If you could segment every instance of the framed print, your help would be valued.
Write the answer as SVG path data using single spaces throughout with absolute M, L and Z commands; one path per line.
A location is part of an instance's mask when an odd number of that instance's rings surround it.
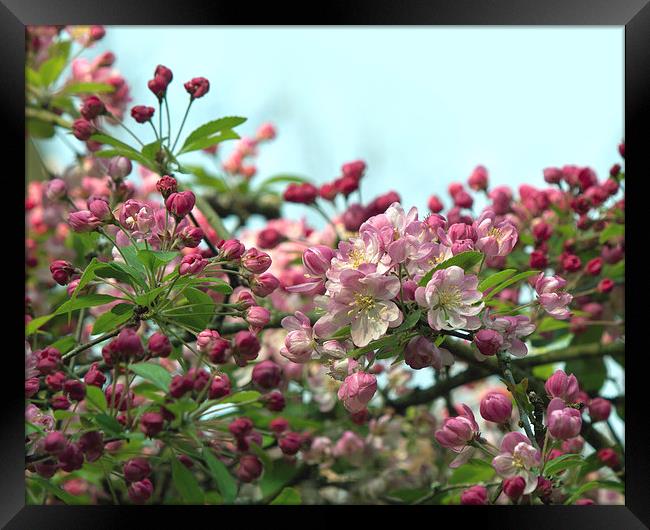
M 213 507 L 252 514 L 268 506 L 289 505 L 292 510 L 435 510 L 454 510 L 453 517 L 513 528 L 646 528 L 650 521 L 643 365 L 643 258 L 633 254 L 642 247 L 647 153 L 642 138 L 649 117 L 650 9 L 645 1 L 605 2 L 332 2 L 318 20 L 284 5 L 259 7 L 195 2 L 88 3 L 3 2 L 0 8 L 5 44 L 0 96 L 5 118 L 5 155 L 24 178 L 22 192 L 5 184 L 6 204 L 25 212 L 24 263 L 16 250 L 7 251 L 6 298 L 11 360 L 25 347 L 24 395 L 10 369 L 3 439 L 1 522 L 10 528 L 116 527 L 124 510 L 151 525 L 160 510 Z M 13 277 L 24 269 L 24 290 Z

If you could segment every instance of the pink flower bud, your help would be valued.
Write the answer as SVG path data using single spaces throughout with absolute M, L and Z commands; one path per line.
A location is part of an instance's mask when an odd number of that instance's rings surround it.
M 483 166 L 479 164 L 473 171 L 468 180 L 468 184 L 470 188 L 476 191 L 485 190 L 488 188 L 488 173 L 487 169 Z
M 275 228 L 268 227 L 259 232 L 257 239 L 257 244 L 260 248 L 265 249 L 273 249 L 282 241 L 283 237 L 281 233 Z
M 185 83 L 184 86 L 185 90 L 189 93 L 192 100 L 199 98 L 205 95 L 209 90 L 210 85 L 208 80 L 203 77 L 196 77 Z
M 47 183 L 46 192 L 47 198 L 53 201 L 62 199 L 66 195 L 67 189 L 67 184 L 63 179 L 59 178 L 54 178 Z
M 164 175 L 158 180 L 156 184 L 156 188 L 163 197 L 165 199 L 169 198 L 169 196 L 177 192 L 178 186 L 177 180 L 173 177 L 168 175 Z
M 360 371 L 347 376 L 337 393 L 338 397 L 349 412 L 354 413 L 359 411 L 365 408 L 374 395 L 377 389 L 377 381 L 374 375 Z
M 574 375 L 567 376 L 565 372 L 561 370 L 557 370 L 554 374 L 549 377 L 545 384 L 546 391 L 549 397 L 562 399 L 567 403 L 572 403 L 576 402 L 578 398 L 579 388 L 578 381 Z
M 39 390 L 40 382 L 38 377 L 33 377 L 25 380 L 25 397 L 30 398 L 34 396 Z
M 170 342 L 167 336 L 160 332 L 156 332 L 150 336 L 147 347 L 152 356 L 159 357 L 168 357 L 172 351 L 172 347 Z
M 269 255 L 254 248 L 251 248 L 244 253 L 242 257 L 242 266 L 254 274 L 260 274 L 265 272 L 270 266 L 272 261 Z
M 93 462 L 100 458 L 104 451 L 104 446 L 103 435 L 98 431 L 89 431 L 80 436 L 78 443 L 79 447 L 85 455 L 88 462 Z
M 445 418 L 442 427 L 435 432 L 434 436 L 440 445 L 459 453 L 463 448 L 473 440 L 478 431 L 478 427 L 471 409 L 463 404 L 464 414 L 458 416 Z
M 98 219 L 103 222 L 111 221 L 114 217 L 109 205 L 108 200 L 102 197 L 92 197 L 88 199 L 87 204 L 88 210 Z
M 106 381 L 106 377 L 104 375 L 99 369 L 98 363 L 93 363 L 88 371 L 84 377 L 84 382 L 88 385 L 96 386 L 101 389 L 101 388 Z
M 342 165 L 341 170 L 343 176 L 354 179 L 358 182 L 362 178 L 367 166 L 363 160 L 358 160 L 349 162 Z
M 127 482 L 137 482 L 149 476 L 151 472 L 151 467 L 148 461 L 144 458 L 138 457 L 139 458 L 134 458 L 125 462 L 123 466 L 123 471 L 124 477 Z
M 480 401 L 480 414 L 485 420 L 499 424 L 504 424 L 509 423 L 512 412 L 512 400 L 500 392 L 490 392 Z
M 197 335 L 196 342 L 197 347 L 198 351 L 202 353 L 206 353 L 210 351 L 221 337 L 220 334 L 215 330 L 207 329 L 202 331 Z
M 95 230 L 102 225 L 102 221 L 95 216 L 88 210 L 82 210 L 70 213 L 68 221 L 71 227 L 75 232 L 90 232 Z
M 81 141 L 85 141 L 89 140 L 91 136 L 95 133 L 95 126 L 89 121 L 83 118 L 79 118 L 73 122 L 72 129 L 72 133 L 77 139 Z
M 431 212 L 436 213 L 436 214 L 440 212 L 444 209 L 444 206 L 440 199 L 437 195 L 433 195 L 429 198 L 428 203 L 428 208 L 429 208 Z
M 70 379 L 65 382 L 63 386 L 63 390 L 68 396 L 71 400 L 75 401 L 79 401 L 83 400 L 86 394 L 86 388 L 84 383 L 78 380 Z
M 524 478 L 520 476 L 515 476 L 507 478 L 503 482 L 503 491 L 513 502 L 519 499 L 523 493 L 526 484 Z
M 71 263 L 63 260 L 55 260 L 50 265 L 50 271 L 54 280 L 60 285 L 64 285 L 68 284 L 75 270 Z
M 268 324 L 270 320 L 270 314 L 269 310 L 263 307 L 259 306 L 253 306 L 248 309 L 246 313 L 246 320 L 249 324 L 254 330 L 260 330 Z
M 368 217 L 366 209 L 360 204 L 355 203 L 350 205 L 344 213 L 342 217 L 343 222 L 346 230 L 353 232 L 357 231 L 363 223 Z
M 54 372 L 59 367 L 61 360 L 61 353 L 54 347 L 49 346 L 34 353 L 37 358 L 37 362 L 36 367 L 42 375 Z
M 246 454 L 241 456 L 236 472 L 237 476 L 240 481 L 247 483 L 254 481 L 261 476 L 263 469 L 262 463 L 255 455 Z
M 255 277 L 251 281 L 251 289 L 255 295 L 262 297 L 266 297 L 278 288 L 280 284 L 279 280 L 276 277 L 269 273 L 264 273 L 260 275 Z
M 227 260 L 235 260 L 241 258 L 245 251 L 244 245 L 239 241 L 235 239 L 226 240 L 221 247 L 222 257 Z
M 575 437 L 580 433 L 582 422 L 580 411 L 570 407 L 566 407 L 564 401 L 559 398 L 553 398 L 550 403 L 547 409 L 547 417 L 548 431 L 554 438 L 561 439 L 566 439 Z
M 460 501 L 461 505 L 488 505 L 488 493 L 487 489 L 483 486 L 479 485 L 475 485 L 465 490 L 461 493 Z
M 173 193 L 166 199 L 165 204 L 168 211 L 177 218 L 182 218 L 186 215 L 189 214 L 194 207 L 196 199 L 194 193 L 190 191 L 179 192 Z
M 249 418 L 245 417 L 237 418 L 230 423 L 228 428 L 232 435 L 237 439 L 241 439 L 248 435 L 252 431 L 253 427 L 253 423 Z
M 116 337 L 114 347 L 116 351 L 120 352 L 125 359 L 136 358 L 141 358 L 145 352 L 140 338 L 136 332 L 131 328 L 123 328 Z
M 255 385 L 265 390 L 269 390 L 278 386 L 282 379 L 282 370 L 280 366 L 274 362 L 269 360 L 265 360 L 255 365 L 252 372 L 252 380 Z
M 321 185 L 319 189 L 319 196 L 324 199 L 330 201 L 334 201 L 339 191 L 335 183 L 326 183 Z
M 272 419 L 269 425 L 269 429 L 277 435 L 286 431 L 289 427 L 289 422 L 285 418 L 280 417 Z
M 141 416 L 140 421 L 140 429 L 149 437 L 154 437 L 162 431 L 164 423 L 164 418 L 160 413 L 156 412 L 146 412 Z
M 69 409 L 70 405 L 71 405 L 67 397 L 63 395 L 58 395 L 60 396 L 55 396 L 50 400 L 50 404 L 53 410 L 65 410 Z
M 61 454 L 67 446 L 68 442 L 64 434 L 59 431 L 52 431 L 45 436 L 43 440 L 42 445 L 44 451 L 50 454 L 57 455 Z
M 271 411 L 276 412 L 282 411 L 285 407 L 285 399 L 283 395 L 280 391 L 275 390 L 265 395 L 263 398 L 266 408 Z
M 322 245 L 317 245 L 307 249 L 303 252 L 302 261 L 307 273 L 313 276 L 324 276 L 329 269 L 331 260 L 334 256 L 334 250 L 329 247 Z
M 198 274 L 208 265 L 208 261 L 202 257 L 201 253 L 194 252 L 186 255 L 182 258 L 181 263 L 179 267 L 179 275 L 194 274 Z
M 187 226 L 182 229 L 178 235 L 181 241 L 182 245 L 188 248 L 195 248 L 199 245 L 202 240 L 204 236 L 203 230 L 201 228 L 192 226 Z
M 302 437 L 299 433 L 293 432 L 288 432 L 282 436 L 278 444 L 283 454 L 293 456 L 299 451 L 302 444 Z
M 229 377 L 225 374 L 221 374 L 214 377 L 211 383 L 208 395 L 209 399 L 219 399 L 226 396 L 230 394 L 231 390 L 231 385 Z
M 314 203 L 316 198 L 318 195 L 318 189 L 310 183 L 294 183 L 289 184 L 283 195 L 285 200 L 285 201 L 294 203 L 309 204 Z
M 131 110 L 131 116 L 139 123 L 145 123 L 153 117 L 155 111 L 156 110 L 152 107 L 141 105 L 137 105 L 139 106 L 134 106 Z
M 259 353 L 260 348 L 260 344 L 257 337 L 252 333 L 246 330 L 237 332 L 233 338 L 233 351 L 235 358 L 235 360 L 239 366 L 245 366 L 246 362 L 256 359 Z
M 256 134 L 256 138 L 261 141 L 266 140 L 273 140 L 276 136 L 276 131 L 274 126 L 270 123 L 264 123 L 258 128 Z
M 588 407 L 590 417 L 592 422 L 605 421 L 610 417 L 612 407 L 610 402 L 603 398 L 598 397 L 590 400 Z
M 66 374 L 60 371 L 45 376 L 45 384 L 51 392 L 56 392 L 62 390 L 64 384 L 66 380 Z
M 615 450 L 611 448 L 601 448 L 597 453 L 597 458 L 604 464 L 613 469 L 619 468 L 620 463 L 619 458 Z
M 592 276 L 598 276 L 602 270 L 603 262 L 602 258 L 598 257 L 589 261 L 586 266 L 585 269 L 588 274 Z
M 337 179 L 334 183 L 337 189 L 344 197 L 348 197 L 350 194 L 359 189 L 359 185 L 358 181 L 351 177 L 342 177 L 344 178 Z
M 83 465 L 84 457 L 83 459 L 83 454 L 78 444 L 71 443 L 67 445 L 66 449 L 59 455 L 59 461 L 63 470 L 67 472 L 71 472 L 80 469 Z
M 138 504 L 143 504 L 150 498 L 153 493 L 154 489 L 152 482 L 147 478 L 143 479 L 143 480 L 131 483 L 128 488 L 127 491 L 129 498 L 133 503 Z
M 543 173 L 544 179 L 547 183 L 552 184 L 557 184 L 562 180 L 563 174 L 562 170 L 560 168 L 551 167 L 543 169 Z
M 85 98 L 81 107 L 80 110 L 81 115 L 87 120 L 92 120 L 105 113 L 106 112 L 106 108 L 104 104 L 97 96 L 92 95 L 86 98 Z
M 474 337 L 474 343 L 481 354 L 487 356 L 493 356 L 501 350 L 503 346 L 503 338 L 501 334 L 494 330 L 488 329 L 481 329 Z

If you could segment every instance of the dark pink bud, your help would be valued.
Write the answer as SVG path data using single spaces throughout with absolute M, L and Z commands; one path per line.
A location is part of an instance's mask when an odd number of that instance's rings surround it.
M 62 453 L 66 449 L 68 442 L 64 434 L 59 431 L 52 431 L 45 436 L 42 443 L 43 450 L 49 454 L 58 455 Z
M 599 283 L 597 287 L 598 291 L 601 293 L 608 293 L 612 291 L 615 286 L 615 282 L 609 278 L 603 278 Z
M 525 479 L 520 476 L 515 476 L 507 478 L 503 482 L 503 492 L 513 501 L 518 500 L 522 495 L 525 488 Z
M 172 350 L 171 344 L 167 336 L 160 332 L 156 332 L 152 334 L 148 341 L 148 349 L 152 356 L 161 357 L 168 357 Z
M 87 385 L 91 385 L 100 388 L 103 386 L 106 381 L 106 377 L 99 369 L 98 363 L 93 363 L 90 368 L 86 373 L 84 380 Z
M 499 424 L 504 424 L 509 423 L 512 412 L 512 400 L 499 392 L 490 392 L 480 401 L 480 414 L 485 420 Z
M 114 217 L 109 205 L 108 200 L 102 197 L 91 197 L 87 202 L 87 206 L 89 211 L 98 219 L 103 222 L 111 221 Z
M 266 297 L 278 288 L 280 284 L 279 280 L 275 276 L 270 273 L 264 273 L 256 277 L 251 280 L 251 289 L 255 295 L 262 297 Z
M 236 333 L 232 341 L 235 359 L 238 365 L 243 366 L 249 361 L 256 359 L 260 349 L 260 345 L 259 341 L 255 335 L 249 331 L 244 330 Z
M 567 403 L 572 403 L 577 402 L 579 390 L 579 385 L 576 378 L 572 373 L 569 377 L 563 370 L 557 370 L 554 374 L 549 377 L 545 383 L 545 388 L 549 397 L 554 398 L 561 398 Z
M 66 374 L 60 371 L 45 376 L 45 383 L 49 390 L 54 392 L 61 391 L 66 380 Z
M 105 30 L 103 26 L 99 25 L 93 25 L 90 29 L 90 39 L 93 43 L 94 42 L 101 40 L 105 35 Z
M 428 207 L 432 213 L 437 213 L 441 212 L 444 208 L 444 206 L 440 199 L 437 195 L 433 195 L 429 198 L 428 203 Z
M 231 390 L 231 384 L 228 375 L 224 373 L 225 374 L 218 375 L 214 377 L 211 383 L 209 391 L 209 399 L 219 399 L 226 396 L 230 394 Z
M 310 204 L 314 203 L 316 198 L 318 195 L 318 189 L 310 183 L 290 183 L 283 195 L 287 202 L 306 204 Z
M 139 123 L 145 123 L 153 117 L 155 110 L 154 108 L 142 105 L 137 105 L 139 106 L 134 106 L 131 110 L 131 116 Z
M 70 379 L 63 384 L 63 389 L 70 399 L 74 401 L 79 401 L 83 400 L 86 394 L 86 388 L 84 383 L 78 380 Z
M 285 418 L 279 417 L 272 420 L 269 424 L 269 429 L 277 435 L 286 431 L 289 427 L 289 422 Z
M 188 381 L 183 375 L 177 375 L 172 378 L 170 385 L 170 392 L 171 396 L 175 398 L 179 398 L 192 389 L 191 381 Z
M 93 462 L 100 458 L 104 451 L 103 435 L 98 431 L 90 431 L 83 434 L 79 439 L 78 443 L 79 447 L 85 455 L 88 462 Z
M 338 190 L 343 196 L 348 197 L 350 194 L 359 189 L 359 181 L 351 177 L 343 177 L 336 180 L 334 184 Z
M 150 480 L 147 478 L 140 481 L 134 482 L 130 484 L 127 491 L 129 498 L 133 503 L 138 504 L 143 504 L 150 498 L 153 493 L 154 489 L 153 485 Z
M 241 481 L 246 483 L 254 481 L 261 476 L 263 469 L 262 463 L 256 456 L 247 454 L 241 456 L 236 472 L 237 476 Z
M 47 183 L 46 194 L 47 198 L 53 201 L 59 200 L 66 196 L 67 188 L 67 184 L 63 179 L 59 178 L 54 178 Z
M 461 505 L 488 505 L 488 492 L 485 487 L 480 485 L 476 485 L 469 488 L 461 493 L 460 501 Z
M 548 259 L 546 253 L 540 250 L 534 250 L 530 256 L 529 264 L 532 269 L 545 269 L 548 265 Z
M 158 180 L 156 184 L 156 188 L 163 197 L 165 199 L 169 198 L 170 195 L 177 192 L 178 186 L 177 180 L 173 177 L 168 175 L 164 175 Z
M 231 433 L 235 438 L 239 439 L 243 438 L 251 432 L 253 428 L 253 422 L 249 418 L 245 417 L 237 418 L 230 423 L 228 428 Z
M 488 188 L 488 173 L 487 169 L 483 166 L 479 164 L 473 171 L 468 180 L 468 184 L 470 188 L 476 191 L 485 190 Z
M 102 225 L 102 221 L 95 216 L 88 210 L 80 210 L 75 212 L 70 213 L 68 220 L 71 227 L 75 232 L 90 232 L 95 230 Z
M 288 432 L 282 436 L 278 444 L 283 454 L 293 456 L 299 451 L 302 444 L 302 435 L 298 433 L 294 432 Z
M 251 248 L 244 253 L 242 257 L 242 266 L 254 274 L 260 274 L 265 272 L 270 266 L 272 261 L 269 255 L 254 248 Z
M 96 96 L 89 96 L 84 100 L 80 110 L 81 115 L 87 120 L 92 120 L 105 113 L 106 109 L 104 103 Z
M 158 76 L 162 78 L 166 85 L 166 86 L 170 84 L 173 79 L 173 74 L 170 69 L 163 65 L 158 65 L 155 70 L 154 76 Z
M 88 141 L 95 131 L 95 126 L 89 121 L 83 118 L 79 118 L 73 122 L 72 129 L 72 133 L 78 140 L 83 141 Z
M 199 98 L 205 95 L 209 90 L 210 85 L 208 80 L 203 77 L 196 77 L 185 83 L 184 86 L 185 90 L 190 94 L 191 99 Z
M 161 413 L 155 412 L 147 412 L 141 416 L 140 421 L 140 427 L 142 431 L 149 437 L 154 437 L 162 431 L 164 423 L 164 419 Z
M 166 207 L 171 214 L 180 219 L 191 212 L 194 207 L 196 199 L 194 193 L 190 191 L 174 192 L 166 199 L 165 203 Z
M 201 253 L 196 252 L 189 254 L 185 255 L 182 259 L 179 268 L 179 275 L 192 274 L 198 274 L 208 265 L 208 261 L 202 257 Z
M 547 183 L 552 184 L 557 184 L 562 180 L 563 174 L 562 169 L 554 167 L 544 168 L 543 173 L 544 179 Z
M 149 476 L 151 472 L 151 467 L 147 459 L 138 457 L 127 461 L 124 463 L 123 468 L 124 477 L 127 482 L 137 482 Z
M 260 330 L 268 324 L 270 320 L 270 314 L 269 310 L 263 307 L 259 306 L 251 306 L 246 312 L 246 320 L 253 329 L 254 330 Z
M 264 229 L 259 232 L 257 239 L 257 244 L 260 248 L 265 249 L 272 249 L 276 247 L 284 238 L 280 232 L 277 229 L 269 227 Z
M 581 269 L 582 263 L 579 257 L 575 255 L 571 254 L 566 254 L 562 259 L 562 268 L 568 272 L 575 272 Z
M 283 395 L 280 391 L 276 390 L 269 393 L 264 396 L 264 402 L 267 409 L 274 412 L 278 412 L 282 411 L 285 407 L 286 403 L 285 399 Z
M 50 265 L 50 271 L 54 280 L 60 285 L 65 285 L 69 283 L 75 270 L 71 263 L 63 260 L 55 260 Z
M 147 85 L 149 89 L 158 99 L 160 101 L 164 98 L 168 84 L 163 77 L 159 76 L 155 76 L 154 78 L 148 81 Z
M 40 386 L 40 382 L 38 377 L 33 377 L 25 380 L 25 397 L 30 398 L 34 396 L 39 390 Z
M 366 209 L 361 205 L 357 203 L 354 203 L 349 205 L 347 209 L 343 214 L 342 219 L 346 230 L 352 232 L 356 232 L 368 217 Z
M 245 247 L 242 243 L 235 239 L 226 240 L 221 247 L 222 257 L 227 260 L 235 260 L 241 258 L 245 251 Z
M 83 465 L 84 457 L 81 449 L 78 444 L 70 443 L 59 456 L 59 461 L 63 470 L 67 472 L 71 472 L 80 469 Z
M 612 407 L 610 402 L 603 398 L 598 397 L 593 399 L 589 403 L 588 408 L 590 417 L 592 422 L 605 421 L 610 417 Z
M 124 328 L 118 335 L 115 341 L 115 349 L 122 354 L 123 358 L 139 358 L 143 356 L 144 350 L 141 340 L 137 333 L 131 328 Z
M 338 188 L 335 183 L 324 183 L 319 189 L 319 196 L 325 200 L 334 201 L 339 192 Z
M 481 354 L 488 356 L 493 356 L 501 350 L 503 346 L 503 337 L 497 331 L 488 329 L 482 329 L 474 336 L 474 343 Z
M 61 359 L 61 353 L 54 347 L 49 346 L 35 353 L 38 359 L 36 367 L 42 375 L 54 372 L 59 366 Z
M 341 170 L 343 176 L 348 178 L 352 178 L 358 182 L 363 176 L 366 169 L 366 163 L 362 160 L 358 160 L 349 162 L 342 165 Z
M 614 449 L 610 448 L 602 448 L 597 452 L 597 456 L 600 461 L 607 466 L 613 469 L 619 468 L 620 462 L 618 455 Z
M 269 390 L 278 386 L 282 379 L 282 370 L 280 366 L 272 361 L 266 360 L 255 365 L 252 372 L 252 382 L 264 390 Z

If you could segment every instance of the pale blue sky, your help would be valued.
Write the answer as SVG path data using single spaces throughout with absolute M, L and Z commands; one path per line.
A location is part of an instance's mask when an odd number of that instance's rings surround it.
M 624 28 L 596 28 L 418 27 L 414 28 L 162 27 L 110 27 L 98 50 L 111 49 L 118 58 L 116 65 L 130 82 L 135 104 L 154 104 L 154 98 L 145 85 L 159 62 L 173 69 L 175 79 L 169 91 L 173 123 L 180 121 L 188 97 L 180 83 L 194 76 L 208 77 L 212 91 L 194 107 L 186 125 L 188 131 L 208 119 L 226 115 L 243 115 L 250 120 L 237 130 L 250 135 L 262 121 L 273 121 L 280 135 L 259 157 L 260 178 L 282 172 L 302 174 L 320 183 L 337 175 L 341 163 L 357 158 L 366 159 L 369 169 L 363 196 L 370 197 L 395 187 L 406 204 L 424 208 L 431 192 L 444 193 L 448 183 L 466 178 L 477 163 L 486 165 L 495 184 L 543 184 L 542 167 L 570 163 L 590 165 L 602 176 L 617 159 L 616 147 L 624 135 Z M 292 208 L 289 213 L 301 214 L 304 210 Z

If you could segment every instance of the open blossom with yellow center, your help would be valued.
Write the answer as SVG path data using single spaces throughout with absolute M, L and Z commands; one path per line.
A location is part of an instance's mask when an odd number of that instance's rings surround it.
M 432 329 L 439 330 L 470 329 L 478 329 L 481 325 L 480 320 L 477 316 L 483 308 L 482 293 L 477 290 L 478 278 L 474 275 L 466 275 L 461 267 L 452 266 L 435 272 L 425 287 L 419 287 L 415 293 L 416 300 L 421 307 L 428 308 L 428 322 Z
M 402 320 L 402 315 L 398 307 L 392 300 L 399 293 L 400 283 L 397 277 L 377 273 L 375 265 L 362 265 L 359 270 L 347 269 L 341 271 L 339 278 L 340 282 L 338 291 L 327 298 L 325 307 L 327 314 L 320 318 L 314 325 L 314 332 L 321 337 L 327 337 L 339 329 L 349 324 L 351 328 L 351 336 L 355 345 L 361 347 L 379 338 L 385 334 L 389 326 L 395 326 L 400 324 Z
M 497 473 L 504 478 L 519 476 L 525 479 L 525 485 L 524 494 L 528 494 L 536 489 L 538 482 L 538 474 L 534 469 L 538 468 L 541 464 L 540 452 L 533 446 L 528 438 L 519 432 L 511 432 L 506 435 L 502 441 L 499 454 L 493 459 L 492 464 Z

